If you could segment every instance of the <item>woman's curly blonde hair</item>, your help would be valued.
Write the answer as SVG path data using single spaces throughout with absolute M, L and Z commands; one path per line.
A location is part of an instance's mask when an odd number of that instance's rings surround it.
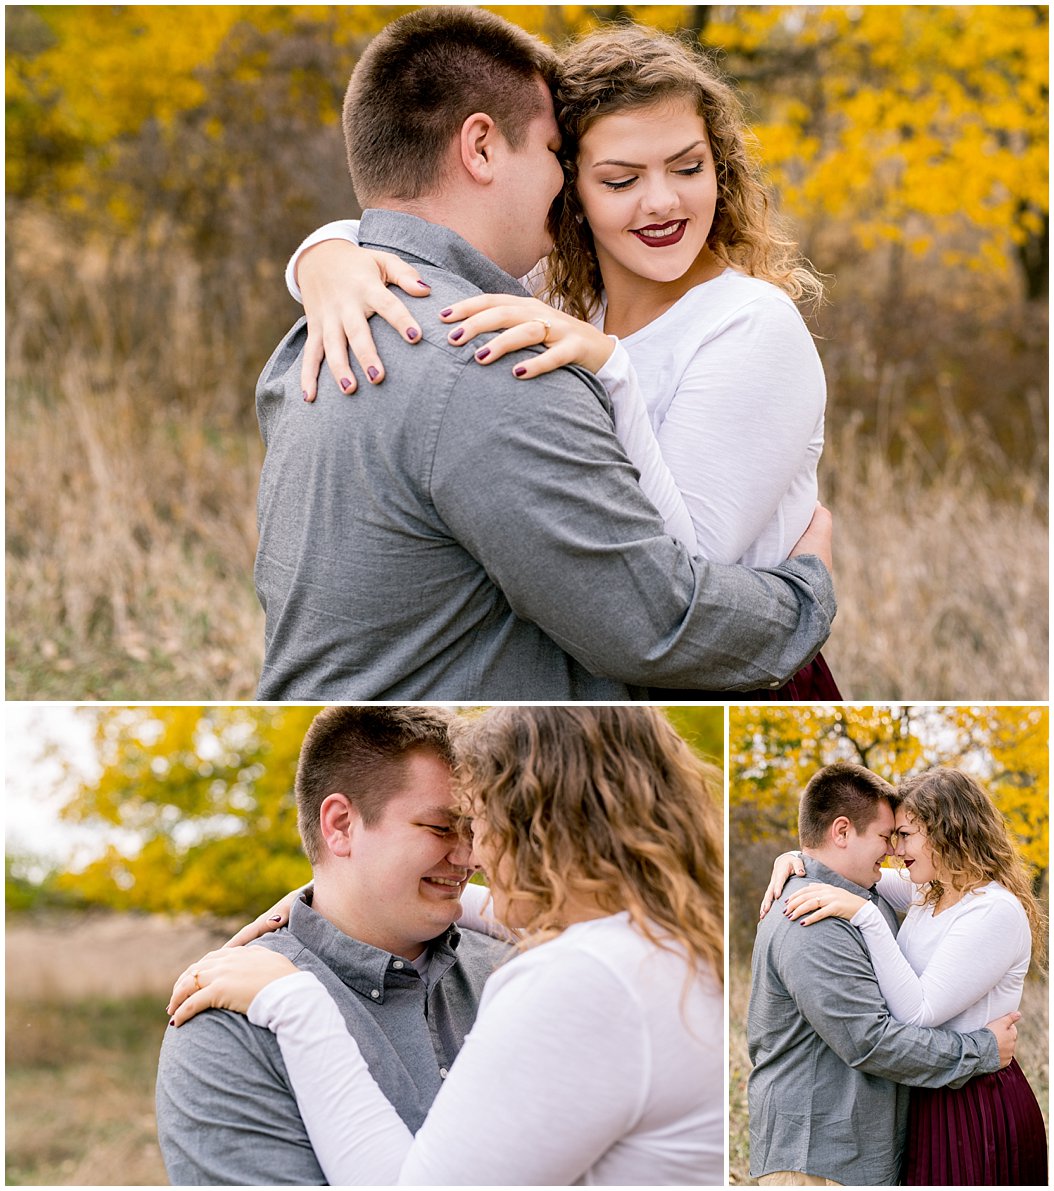
M 719 809 L 720 771 L 700 760 L 656 708 L 623 706 L 506 706 L 488 710 L 456 735 L 458 794 L 462 812 L 484 820 L 488 848 L 502 858 L 499 871 L 487 875 L 515 906 L 532 944 L 559 933 L 576 898 L 588 898 L 608 914 L 626 911 L 636 928 L 657 946 L 682 948 L 694 970 L 723 981 L 723 830 Z
M 1033 893 L 1030 877 L 1010 838 L 1004 818 L 987 793 L 972 777 L 959 769 L 939 767 L 908 779 L 897 786 L 901 801 L 898 809 L 911 815 L 925 832 L 934 857 L 952 888 L 966 892 L 995 881 L 1017 897 L 1027 915 L 1033 940 L 1033 960 L 1042 965 L 1046 947 L 1046 934 L 1043 914 Z M 934 880 L 923 892 L 923 904 L 936 904 L 945 890 L 944 883 Z
M 599 308 L 603 287 L 593 238 L 577 194 L 577 163 L 582 135 L 602 116 L 688 98 L 705 121 L 717 176 L 717 207 L 707 244 L 719 262 L 775 284 L 794 299 L 820 303 L 824 286 L 798 252 L 795 242 L 782 231 L 759 167 L 746 147 L 748 134 L 741 99 L 700 47 L 654 30 L 630 25 L 604 27 L 570 45 L 561 55 L 560 81 L 554 102 L 563 140 L 561 156 L 566 184 L 550 213 L 550 231 L 555 245 L 545 264 L 545 299 L 586 320 Z

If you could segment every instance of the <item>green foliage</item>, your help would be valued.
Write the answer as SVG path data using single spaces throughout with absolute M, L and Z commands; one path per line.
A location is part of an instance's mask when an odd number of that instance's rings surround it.
M 62 876 L 58 869 L 33 857 L 5 854 L 5 909 L 8 914 L 26 913 L 31 911 L 80 908 L 86 903 L 76 891 L 65 887 Z

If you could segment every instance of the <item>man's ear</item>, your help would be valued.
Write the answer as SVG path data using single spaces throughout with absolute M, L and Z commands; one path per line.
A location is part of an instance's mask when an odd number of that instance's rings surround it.
M 348 857 L 351 853 L 351 839 L 354 829 L 360 822 L 358 812 L 348 797 L 341 793 L 332 793 L 322 803 L 320 809 L 320 828 L 327 847 L 332 855 L 340 857 Z
M 844 848 L 847 846 L 849 832 L 852 826 L 850 819 L 846 816 L 842 815 L 835 818 L 829 830 L 829 838 L 831 842 L 835 847 Z
M 499 134 L 494 120 L 486 113 L 474 113 L 465 119 L 461 128 L 458 144 L 461 165 L 475 182 L 482 185 L 490 184 L 493 180 L 496 140 Z

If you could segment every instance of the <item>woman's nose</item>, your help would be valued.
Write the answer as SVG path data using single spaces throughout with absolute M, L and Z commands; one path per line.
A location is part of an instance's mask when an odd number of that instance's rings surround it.
M 678 201 L 677 196 L 665 178 L 649 180 L 644 187 L 642 195 L 642 209 L 649 214 L 665 215 L 675 208 Z

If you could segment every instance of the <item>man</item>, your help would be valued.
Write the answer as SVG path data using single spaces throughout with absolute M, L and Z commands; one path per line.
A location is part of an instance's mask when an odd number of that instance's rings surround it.
M 461 911 L 459 896 L 473 869 L 469 846 L 451 816 L 451 714 L 434 708 L 333 707 L 318 714 L 304 741 L 296 778 L 298 819 L 304 847 L 313 866 L 313 894 L 294 903 L 288 927 L 259 941 L 317 975 L 338 1004 L 377 1081 L 410 1129 L 416 1132 L 473 1023 L 484 981 L 506 952 L 506 945 L 453 926 Z M 235 1013 L 210 1009 L 167 1035 L 161 1051 L 157 1087 L 158 1136 L 172 1184 L 208 1185 L 319 1184 L 326 1180 L 314 1156 L 274 1035 Z
M 970 1033 L 902 1025 L 889 1016 L 860 930 L 832 916 L 802 931 L 799 924 L 772 910 L 761 920 L 754 949 L 747 1044 L 754 1068 L 748 1082 L 751 1143 L 751 1175 L 763 1185 L 897 1185 L 906 1127 L 908 1087 L 959 1086 L 974 1075 L 997 1070 L 1012 1058 L 1017 1013 Z M 873 900 L 896 932 L 896 915 L 874 890 L 883 859 L 890 854 L 896 796 L 893 786 L 863 767 L 838 763 L 816 772 L 799 802 L 799 832 L 806 876 L 790 878 L 785 893 L 816 881 L 831 883 Z
M 326 374 L 314 405 L 302 401 L 298 379 L 307 331 L 301 321 L 266 365 L 256 393 L 266 452 L 258 505 L 260 541 L 254 577 L 266 615 L 266 654 L 257 696 L 262 699 L 624 699 L 646 686 L 744 690 L 778 686 L 814 655 L 827 636 L 835 608 L 829 573 L 829 516 L 822 511 L 787 563 L 767 571 L 708 564 L 667 536 L 615 434 L 607 395 L 592 373 L 572 367 L 523 384 L 514 378 L 515 352 L 498 371 L 475 366 L 472 348 L 450 344 L 438 312 L 478 292 L 524 293 L 517 281 L 550 248 L 544 221 L 562 180 L 551 94 L 557 59 L 542 43 L 490 12 L 467 8 L 423 8 L 394 21 L 372 41 L 352 74 L 343 122 L 352 180 L 365 213 L 358 233 L 363 246 L 391 251 L 417 268 L 432 290 L 414 306 L 425 332 L 413 348 L 380 319 L 372 329 L 388 370 L 383 391 L 346 396 Z

